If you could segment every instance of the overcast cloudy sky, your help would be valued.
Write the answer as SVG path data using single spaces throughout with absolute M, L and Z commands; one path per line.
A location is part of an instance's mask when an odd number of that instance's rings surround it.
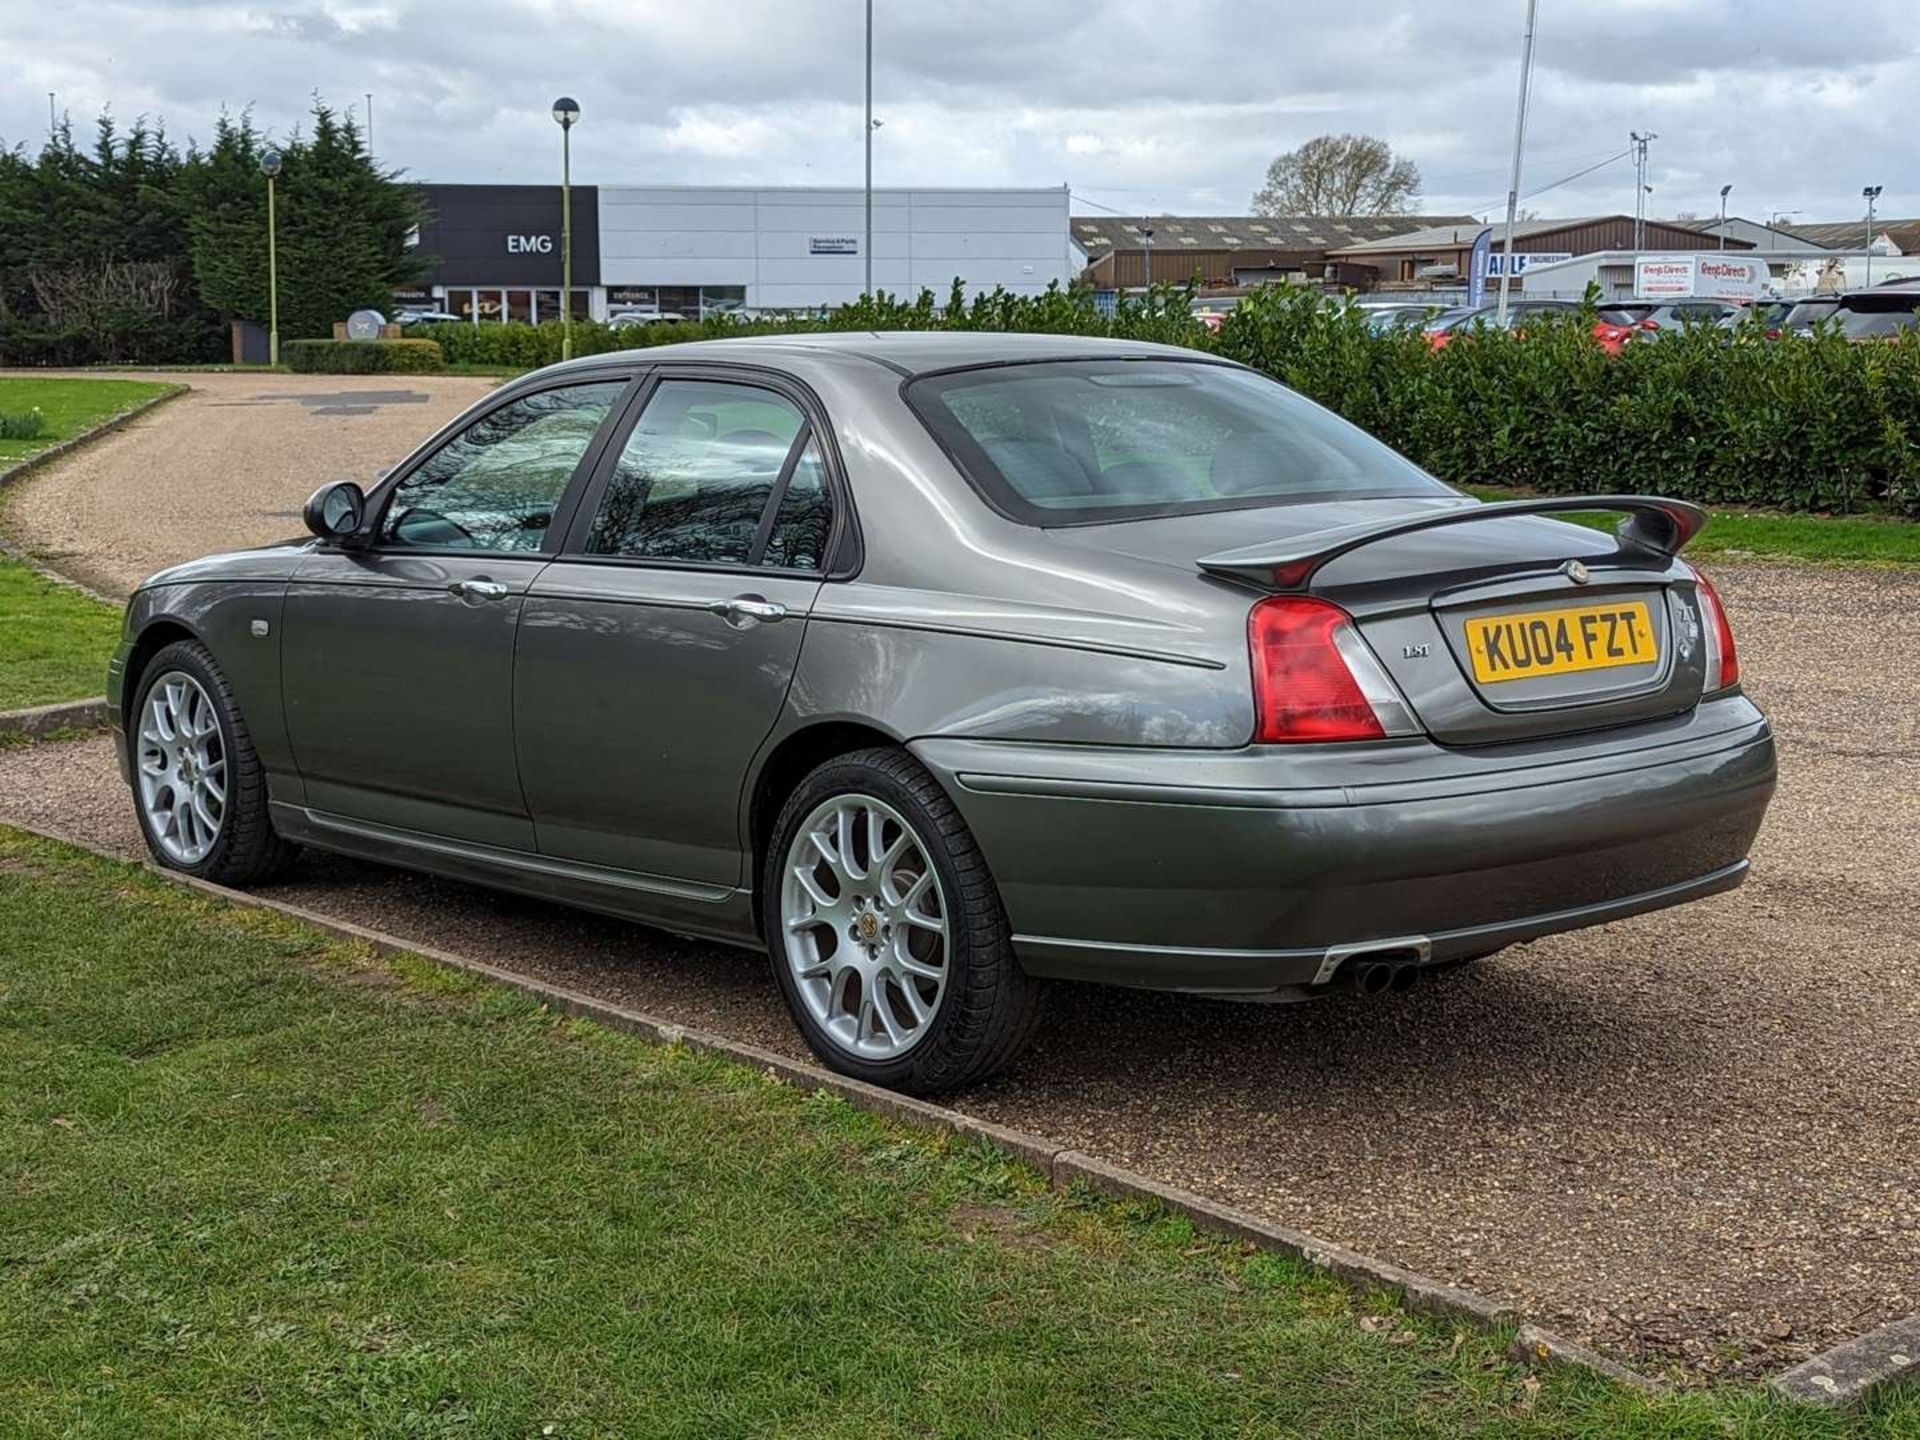
M 859 183 L 862 0 L 88 0 L 84 5 L 0 0 L 0 140 L 36 146 L 47 128 L 46 91 L 80 123 L 110 104 L 116 117 L 161 116 L 176 137 L 205 135 L 220 107 L 245 108 L 276 131 L 297 123 L 312 91 L 358 111 L 372 90 L 379 157 L 421 179 L 534 182 L 558 171 L 558 136 L 547 107 L 563 91 L 581 102 L 574 174 L 584 181 Z M 1379 133 L 1422 167 L 1427 212 L 1487 212 L 1504 203 L 1524 0 L 1382 0 L 1347 6 L 1280 0 L 877 0 L 876 184 L 1071 184 L 1084 210 L 1243 213 L 1270 157 L 1321 131 Z M 1860 215 L 1862 184 L 1883 183 L 1882 215 L 1920 215 L 1920 152 L 1912 132 L 1920 80 L 1920 4 L 1913 0 L 1542 0 L 1525 188 L 1539 187 L 1625 149 L 1630 128 L 1654 130 L 1651 213 L 1714 212 L 1720 184 L 1732 181 L 1734 214 L 1800 210 L 1807 221 Z M 1623 160 L 1525 203 L 1549 216 L 1632 210 L 1631 167 Z

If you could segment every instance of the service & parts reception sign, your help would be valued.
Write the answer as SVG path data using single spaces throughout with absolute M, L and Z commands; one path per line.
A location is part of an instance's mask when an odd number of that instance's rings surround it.
M 1765 294 L 1771 277 L 1764 259 L 1730 256 L 1718 251 L 1700 254 L 1641 258 L 1636 262 L 1634 295 L 1649 299 L 1695 298 L 1751 301 Z

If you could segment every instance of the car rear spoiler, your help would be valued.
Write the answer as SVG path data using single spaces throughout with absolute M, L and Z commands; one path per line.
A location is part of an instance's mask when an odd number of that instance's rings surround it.
M 1684 501 L 1650 496 L 1605 495 L 1548 497 L 1480 504 L 1335 528 L 1289 540 L 1249 546 L 1200 557 L 1196 563 L 1204 572 L 1278 591 L 1305 590 L 1318 570 L 1335 559 L 1377 542 L 1432 529 L 1517 516 L 1603 510 L 1626 512 L 1615 532 L 1622 548 L 1669 559 L 1706 525 L 1708 516 L 1702 508 Z

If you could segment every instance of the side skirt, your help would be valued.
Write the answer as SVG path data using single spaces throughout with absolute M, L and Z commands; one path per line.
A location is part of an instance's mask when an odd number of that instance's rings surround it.
M 287 840 L 322 850 L 507 891 L 654 926 L 682 934 L 750 949 L 761 949 L 749 891 L 611 869 L 408 831 L 277 801 L 269 805 L 274 828 Z

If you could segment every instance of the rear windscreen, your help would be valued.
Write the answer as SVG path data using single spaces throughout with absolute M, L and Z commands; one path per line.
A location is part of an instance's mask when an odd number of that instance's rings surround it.
M 1876 304 L 1871 308 L 1855 308 L 1854 301 L 1836 313 L 1841 333 L 1850 338 L 1872 338 L 1896 335 L 1916 324 L 1916 315 L 1912 301 L 1902 304 Z
M 1356 427 L 1273 381 L 1236 367 L 1171 360 L 1123 360 L 1009 365 L 925 377 L 906 386 L 905 397 L 989 503 L 1016 520 L 1044 527 L 1341 497 L 1408 497 L 1456 493 Z

